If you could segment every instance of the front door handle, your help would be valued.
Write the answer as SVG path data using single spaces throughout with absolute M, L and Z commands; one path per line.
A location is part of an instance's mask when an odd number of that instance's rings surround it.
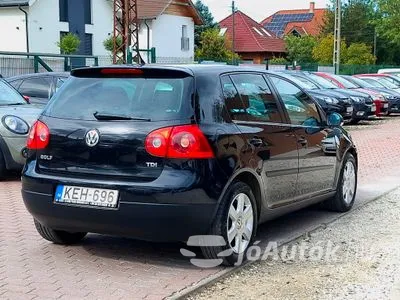
M 263 145 L 264 143 L 262 139 L 260 138 L 254 138 L 250 140 L 250 144 L 256 147 L 259 147 Z

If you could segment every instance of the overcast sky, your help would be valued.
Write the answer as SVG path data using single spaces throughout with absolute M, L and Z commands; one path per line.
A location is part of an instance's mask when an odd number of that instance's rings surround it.
M 270 15 L 274 13 L 279 10 L 286 9 L 300 9 L 309 8 L 311 0 L 236 0 L 236 7 L 257 21 L 261 21 Z M 208 5 L 216 21 L 220 21 L 231 13 L 231 0 L 202 0 L 204 4 Z M 329 0 L 313 0 L 316 4 L 316 8 L 325 8 Z

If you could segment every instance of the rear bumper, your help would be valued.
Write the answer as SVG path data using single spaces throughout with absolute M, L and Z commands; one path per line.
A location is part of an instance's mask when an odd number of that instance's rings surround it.
M 165 242 L 170 241 L 186 241 L 190 236 L 207 234 L 215 215 L 218 201 L 208 195 L 205 190 L 199 187 L 166 187 L 162 188 L 155 186 L 147 188 L 143 185 L 138 185 L 109 182 L 86 182 L 80 179 L 52 177 L 37 174 L 32 166 L 27 165 L 22 178 L 22 193 L 25 206 L 35 219 L 44 225 L 54 229 L 72 232 L 87 232 L 116 235 L 144 240 Z M 55 189 L 58 184 L 63 184 L 75 186 L 100 187 L 106 189 L 117 189 L 121 192 L 118 207 L 113 209 L 55 203 L 54 198 Z
M 110 209 L 92 208 L 80 206 L 72 206 L 54 203 L 52 195 L 40 194 L 23 190 L 22 193 L 25 205 L 34 218 L 44 225 L 54 229 L 75 232 L 90 232 L 94 233 L 116 235 L 152 241 L 185 241 L 192 235 L 198 235 L 207 234 L 215 211 L 216 204 L 166 204 L 144 203 L 134 203 L 120 202 L 118 209 Z

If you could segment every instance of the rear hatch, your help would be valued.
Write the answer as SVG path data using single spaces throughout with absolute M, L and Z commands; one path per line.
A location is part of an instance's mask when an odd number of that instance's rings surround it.
M 172 69 L 138 68 L 97 68 L 72 71 L 72 76 L 54 97 L 40 119 L 49 128 L 50 134 L 49 145 L 44 149 L 39 151 L 37 157 L 37 170 L 42 173 L 84 178 L 107 179 L 120 179 L 144 182 L 153 181 L 160 175 L 166 163 L 165 159 L 149 155 L 145 149 L 145 138 L 151 132 L 160 128 L 191 123 L 194 119 L 194 111 L 192 99 L 194 99 L 194 81 L 192 75 L 184 71 Z

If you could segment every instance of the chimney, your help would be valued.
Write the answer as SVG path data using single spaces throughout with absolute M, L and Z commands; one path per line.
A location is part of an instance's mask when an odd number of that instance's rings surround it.
M 314 13 L 315 9 L 315 2 L 310 2 L 310 13 Z

